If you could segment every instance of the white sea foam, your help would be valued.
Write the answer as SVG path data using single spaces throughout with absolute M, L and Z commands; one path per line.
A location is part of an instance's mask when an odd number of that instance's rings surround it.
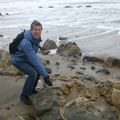
M 51 52 L 48 54 L 54 55 L 52 54 L 56 54 L 57 49 L 53 49 L 49 51 Z
M 107 27 L 109 27 L 109 29 L 116 28 L 114 27 L 120 28 L 119 21 L 120 1 L 118 0 L 108 0 L 60 0 L 19 0 L 21 1 L 15 0 L 0 0 L 0 11 L 2 15 L 1 17 L 0 15 L 0 28 L 11 28 L 28 27 L 31 22 L 35 19 L 40 21 L 44 26 L 54 26 L 52 25 L 63 26 L 94 26 L 98 27 L 102 26 L 106 28 Z M 68 6 L 71 8 L 66 8 L 64 7 Z M 86 7 L 87 5 L 92 6 L 90 7 Z M 54 8 L 50 8 L 51 5 Z M 10 15 L 6 15 L 7 12 Z

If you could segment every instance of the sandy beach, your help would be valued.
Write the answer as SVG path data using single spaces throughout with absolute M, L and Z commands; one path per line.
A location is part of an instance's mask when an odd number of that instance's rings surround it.
M 57 43 L 57 37 L 61 36 L 70 38 L 67 40 L 69 41 L 76 42 L 81 49 L 82 51 L 82 56 L 86 55 L 91 56 L 95 56 L 100 58 L 105 59 L 109 57 L 115 57 L 120 58 L 119 50 L 120 46 L 120 35 L 118 30 L 111 30 L 99 28 L 73 27 L 69 27 L 63 26 L 59 27 L 55 26 L 52 26 L 48 28 L 44 28 L 43 31 L 42 37 L 43 41 L 41 45 L 48 39 L 53 40 Z M 5 119 L 6 120 L 8 116 L 19 114 L 24 112 L 27 113 L 31 113 L 35 111 L 35 110 L 34 106 L 28 106 L 21 102 L 19 98 L 25 79 L 26 78 L 22 78 L 17 81 L 16 80 L 21 77 L 18 76 L 14 77 L 0 75 L 0 97 L 1 95 L 0 104 L 0 116 L 6 116 Z M 102 74 L 97 74 L 93 71 L 91 70 L 91 66 L 95 66 L 97 70 L 98 69 L 102 68 L 102 65 L 97 63 L 88 63 L 84 65 L 82 62 L 77 63 L 74 70 L 68 69 L 67 67 L 69 64 L 67 58 L 55 54 L 51 55 L 42 55 L 39 53 L 38 55 L 42 57 L 43 59 L 48 60 L 51 62 L 50 68 L 52 68 L 52 71 L 51 76 L 55 74 L 68 75 L 75 75 L 77 70 L 81 67 L 87 68 L 84 70 L 80 70 L 85 74 L 83 75 L 88 75 L 99 79 L 102 81 L 110 79 L 111 79 L 112 81 L 115 76 L 119 76 L 119 69 L 113 68 L 108 68 L 111 74 L 109 76 Z M 2 36 L 4 37 L 0 37 L 0 48 L 8 51 L 8 45 L 13 39 L 23 28 L 7 28 L 9 29 L 2 28 L 4 29 L 0 29 L 0 34 L 4 35 Z M 54 66 L 55 62 L 59 62 L 61 65 L 58 70 L 55 65 Z M 116 82 L 120 82 L 118 79 L 117 81 L 113 81 Z M 32 98 L 35 96 L 33 95 L 30 97 Z M 0 117 L 0 120 L 4 119 Z M 54 84 L 56 84 L 55 81 Z

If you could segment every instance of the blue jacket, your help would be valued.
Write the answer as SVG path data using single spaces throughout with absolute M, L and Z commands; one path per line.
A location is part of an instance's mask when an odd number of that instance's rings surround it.
M 45 70 L 43 66 L 40 62 L 36 54 L 38 50 L 39 46 L 39 43 L 43 40 L 39 39 L 35 39 L 32 35 L 31 31 L 30 30 L 26 30 L 28 31 L 25 31 L 24 36 L 24 38 L 18 46 L 19 52 L 18 50 L 15 54 L 11 55 L 11 61 L 14 66 L 15 66 L 23 62 L 25 62 L 29 64 L 30 63 L 37 72 L 41 75 L 42 75 L 43 78 L 48 76 L 48 74 Z

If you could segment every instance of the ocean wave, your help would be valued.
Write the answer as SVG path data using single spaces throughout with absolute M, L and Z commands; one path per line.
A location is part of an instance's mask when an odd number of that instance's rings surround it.
M 120 25 L 119 26 L 120 2 L 118 5 L 119 0 L 117 0 L 117 2 L 112 1 L 114 0 L 107 0 L 107 2 L 104 0 L 77 0 L 71 1 L 73 0 L 67 0 L 67 2 L 64 0 L 59 1 L 57 0 L 28 0 L 24 1 L 10 0 L 4 0 L 4 4 L 1 0 L 0 4 L 1 8 L 0 9 L 1 14 L 0 19 L 0 27 L 3 28 L 10 27 L 8 28 L 15 27 L 25 27 L 29 25 L 34 19 L 36 19 L 40 21 L 44 24 L 44 26 L 54 25 L 75 26 L 98 26 L 117 27 L 117 29 Z M 47 1 L 47 5 L 46 3 Z

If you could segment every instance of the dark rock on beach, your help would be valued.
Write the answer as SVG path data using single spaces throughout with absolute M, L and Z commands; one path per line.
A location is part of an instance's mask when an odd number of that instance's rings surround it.
M 102 59 L 98 58 L 94 56 L 84 56 L 83 59 L 83 61 L 94 62 L 98 62 L 103 63 L 105 61 Z
M 0 37 L 3 37 L 3 34 L 0 34 Z
M 91 8 L 89 7 L 93 7 L 90 5 L 86 5 L 86 7 Z
M 41 6 L 39 6 L 39 8 L 44 8 Z
M 42 49 L 45 50 L 57 49 L 57 47 L 56 43 L 52 40 L 47 39 L 44 44 L 43 43 Z
M 53 6 L 49 6 L 48 8 L 55 8 Z
M 72 6 L 66 6 L 63 8 L 72 8 Z
M 93 66 L 91 66 L 91 70 L 95 70 L 95 67 Z
M 97 70 L 96 73 L 103 73 L 107 75 L 110 75 L 110 71 L 109 71 L 106 69 L 99 69 L 101 70 Z
M 83 6 L 77 6 L 77 8 L 81 8 Z
M 60 40 L 67 40 L 69 38 L 67 37 L 61 37 L 63 36 L 57 38 Z

